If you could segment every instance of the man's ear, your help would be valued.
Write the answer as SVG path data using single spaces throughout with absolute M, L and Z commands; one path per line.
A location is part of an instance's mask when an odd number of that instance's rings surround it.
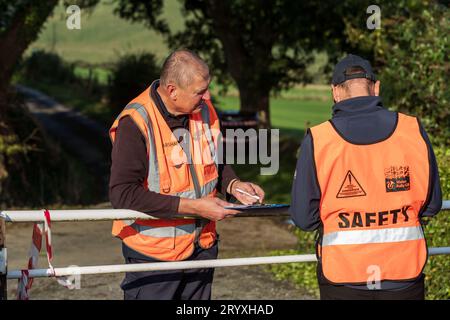
M 374 94 L 375 96 L 379 96 L 380 90 L 380 82 L 381 81 L 377 80 L 374 85 Z
M 331 85 L 333 100 L 336 103 L 340 101 L 340 96 L 338 88 L 338 87 L 339 86 Z
M 166 86 L 166 90 L 170 98 L 175 101 L 177 100 L 177 89 L 175 85 L 170 83 Z

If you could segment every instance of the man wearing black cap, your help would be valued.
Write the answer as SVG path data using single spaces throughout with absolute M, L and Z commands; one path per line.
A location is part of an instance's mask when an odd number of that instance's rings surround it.
M 380 84 L 376 79 L 369 62 L 356 55 L 348 55 L 335 66 L 332 81 L 332 93 L 335 104 L 332 109 L 332 119 L 308 130 L 302 142 L 292 189 L 291 216 L 296 226 L 306 231 L 318 230 L 317 250 L 318 262 L 317 273 L 321 299 L 424 299 L 424 276 L 423 271 L 427 258 L 427 249 L 420 218 L 435 216 L 443 204 L 436 161 L 430 142 L 424 129 L 416 118 L 384 109 L 379 96 Z

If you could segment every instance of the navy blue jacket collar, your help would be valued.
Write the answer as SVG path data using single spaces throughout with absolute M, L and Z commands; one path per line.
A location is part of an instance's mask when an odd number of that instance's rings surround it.
M 333 106 L 332 111 L 332 116 L 333 118 L 350 116 L 363 113 L 365 114 L 377 111 L 384 108 L 383 107 L 380 96 L 362 96 L 344 100 L 337 103 Z

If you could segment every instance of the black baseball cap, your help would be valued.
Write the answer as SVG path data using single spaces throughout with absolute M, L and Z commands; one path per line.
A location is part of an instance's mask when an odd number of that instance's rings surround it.
M 364 59 L 356 55 L 350 54 L 337 63 L 333 71 L 332 84 L 335 85 L 339 84 L 351 79 L 361 78 L 365 78 L 370 80 L 374 82 L 376 81 L 376 77 L 372 70 L 372 68 L 369 61 Z M 353 67 L 361 67 L 365 72 L 356 73 L 356 74 L 347 75 L 346 72 L 348 69 Z

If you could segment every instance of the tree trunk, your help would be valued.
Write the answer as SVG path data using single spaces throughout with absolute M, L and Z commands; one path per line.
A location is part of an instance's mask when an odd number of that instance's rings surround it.
M 260 120 L 260 127 L 265 128 L 270 128 L 269 98 L 270 92 L 270 84 L 264 82 L 264 74 L 259 66 L 270 64 L 271 52 L 272 48 L 270 44 L 266 44 L 259 49 L 257 55 L 249 54 L 244 46 L 245 41 L 241 36 L 239 25 L 232 22 L 232 13 L 228 1 L 218 1 L 210 0 L 205 3 L 207 8 L 205 14 L 212 17 L 214 30 L 223 47 L 226 63 L 231 76 L 237 84 L 240 95 L 240 110 L 247 111 L 257 112 Z
M 240 95 L 240 110 L 246 112 L 257 112 L 259 119 L 259 128 L 271 128 L 269 101 L 270 91 L 255 90 L 245 84 L 239 84 L 238 82 L 238 86 Z
M 31 1 L 22 7 L 17 9 L 15 14 L 5 31 L 0 34 L 0 121 L 4 119 L 8 98 L 8 90 L 15 66 L 31 42 L 36 39 L 42 26 L 57 4 L 58 0 L 49 0 L 47 1 Z

